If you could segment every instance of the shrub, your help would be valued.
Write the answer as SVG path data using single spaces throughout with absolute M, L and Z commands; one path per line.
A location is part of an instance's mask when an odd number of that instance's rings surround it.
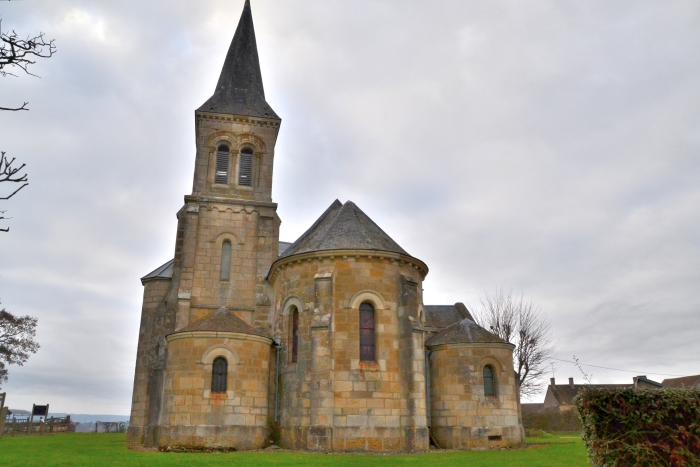
M 579 414 L 589 458 L 592 467 L 620 467 L 624 466 L 661 467 L 700 466 L 700 389 L 670 389 L 596 388 L 584 388 L 573 401 Z

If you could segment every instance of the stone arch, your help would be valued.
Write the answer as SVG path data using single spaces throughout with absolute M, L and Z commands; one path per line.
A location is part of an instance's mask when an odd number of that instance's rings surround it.
M 305 308 L 303 300 L 299 296 L 295 295 L 290 295 L 283 302 L 281 316 L 289 316 L 289 311 L 292 305 L 296 306 L 300 313 L 304 311 Z
M 355 309 L 359 309 L 360 304 L 364 302 L 368 302 L 372 304 L 376 310 L 382 310 L 387 309 L 386 303 L 384 299 L 378 292 L 371 290 L 362 290 L 355 293 L 351 298 L 348 303 L 348 308 Z
M 477 372 L 481 375 L 485 366 L 489 365 L 493 366 L 496 371 L 501 372 L 505 370 L 502 364 L 499 360 L 495 358 L 490 356 L 486 356 L 479 360 L 477 367 Z
M 237 137 L 235 150 L 240 151 L 243 147 L 250 146 L 254 147 L 254 153 L 264 152 L 266 149 L 265 143 L 263 139 L 255 135 L 251 134 L 242 134 Z
M 231 368 L 238 364 L 239 359 L 236 353 L 224 344 L 219 344 L 210 347 L 205 351 L 201 359 L 201 363 L 210 369 L 211 365 L 212 365 L 215 358 L 220 357 L 225 357 L 229 364 L 229 368 Z
M 418 309 L 417 317 L 421 325 L 424 325 L 425 323 L 425 311 L 423 305 L 421 304 Z
M 217 248 L 220 249 L 222 244 L 226 240 L 230 241 L 232 245 L 241 245 L 244 243 L 243 239 L 239 239 L 235 233 L 228 231 L 222 231 L 211 241 L 214 242 Z

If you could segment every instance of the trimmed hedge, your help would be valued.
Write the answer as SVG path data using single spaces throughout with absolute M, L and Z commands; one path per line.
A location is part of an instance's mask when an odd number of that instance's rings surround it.
M 596 388 L 584 388 L 573 401 L 579 414 L 589 458 L 593 467 L 610 467 L 637 466 L 661 467 L 700 466 L 700 389 L 666 389 Z
M 537 412 L 522 412 L 522 421 L 523 427 L 527 430 L 541 430 L 549 432 L 558 431 L 580 431 L 581 427 L 579 421 L 579 417 L 574 409 L 562 412 L 556 409 L 544 410 Z

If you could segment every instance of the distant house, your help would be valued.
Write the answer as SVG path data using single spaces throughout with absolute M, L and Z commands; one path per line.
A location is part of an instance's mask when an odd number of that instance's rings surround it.
M 534 407 L 528 407 L 528 410 L 534 411 L 541 410 L 552 410 L 567 411 L 573 409 L 573 398 L 578 394 L 580 390 L 587 387 L 602 388 L 646 388 L 653 389 L 665 387 L 664 385 L 649 379 L 644 374 L 633 378 L 633 384 L 574 384 L 574 378 L 569 378 L 569 384 L 556 384 L 554 377 L 550 379 L 551 383 L 548 387 L 543 404 L 529 404 Z M 525 405 L 523 403 L 523 412 L 526 412 Z
M 665 387 L 678 388 L 700 388 L 700 375 L 693 375 L 695 376 L 690 376 L 678 378 L 665 379 L 662 383 Z

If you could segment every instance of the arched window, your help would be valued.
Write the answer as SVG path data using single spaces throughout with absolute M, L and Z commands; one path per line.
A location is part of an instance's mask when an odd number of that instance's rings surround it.
M 216 393 L 225 393 L 227 389 L 227 360 L 222 357 L 218 357 L 214 359 L 212 367 L 212 377 L 211 392 Z
M 375 314 L 373 306 L 368 303 L 362 303 L 359 308 L 360 312 L 360 361 L 376 361 L 375 332 Z
M 239 161 L 238 185 L 252 187 L 253 158 L 253 149 L 248 147 L 241 149 Z
M 489 365 L 485 365 L 483 369 L 484 388 L 484 392 L 485 396 L 496 396 L 495 385 L 495 377 L 493 367 Z
M 231 243 L 229 240 L 225 240 L 222 244 L 221 262 L 220 273 L 220 281 L 230 281 L 231 252 Z
M 224 145 L 220 145 L 218 148 L 216 158 L 215 178 L 214 182 L 217 184 L 229 184 L 229 170 L 230 152 L 228 147 Z
M 296 364 L 298 355 L 298 339 L 299 315 L 298 310 L 296 306 L 292 306 L 291 321 L 291 362 Z

